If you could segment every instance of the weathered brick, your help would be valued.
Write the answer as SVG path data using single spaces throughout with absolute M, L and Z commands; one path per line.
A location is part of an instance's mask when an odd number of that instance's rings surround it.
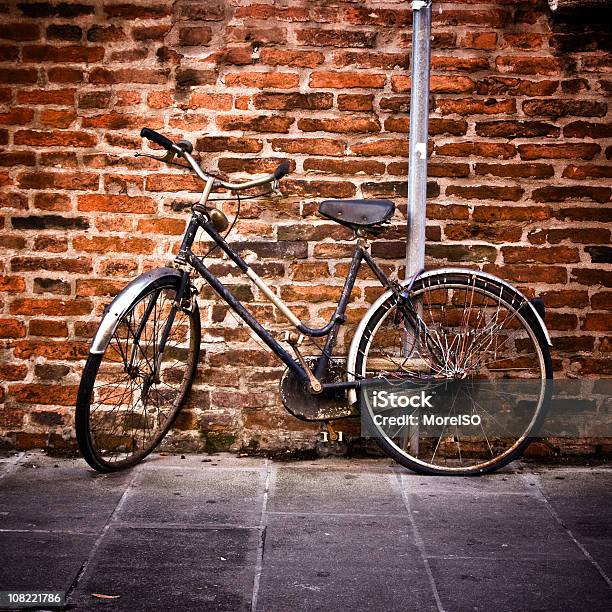
M 333 104 L 333 95 L 328 93 L 311 93 L 307 94 L 299 93 L 262 93 L 253 95 L 253 104 L 256 109 L 275 110 L 309 109 L 312 110 L 323 110 L 331 108 Z
M 545 116 L 554 118 L 566 116 L 573 116 L 602 117 L 606 115 L 607 109 L 607 104 L 603 102 L 591 100 L 563 100 L 559 99 L 553 100 L 526 100 L 523 104 L 523 110 L 527 116 Z
M 334 133 L 371 133 L 380 131 L 380 125 L 377 119 L 373 118 L 353 118 L 344 117 L 336 119 L 329 118 L 313 119 L 298 119 L 298 128 L 305 132 L 315 132 L 320 131 Z
M 304 67 L 313 68 L 324 62 L 324 56 L 321 52 L 306 50 L 278 49 L 266 47 L 261 50 L 260 59 L 261 63 L 273 66 L 283 66 Z
M 581 159 L 590 160 L 601 151 L 601 145 L 594 143 L 556 143 L 554 144 L 522 144 L 517 147 L 521 159 L 525 160 L 548 159 L 573 159 L 577 158 Z
M 312 88 L 333 88 L 337 89 L 360 88 L 372 89 L 373 88 L 383 88 L 387 77 L 383 74 L 340 72 L 312 72 L 309 83 Z
M 296 73 L 282 72 L 243 72 L 239 73 L 232 73 L 225 75 L 225 84 L 229 87 L 235 87 L 240 86 L 261 89 L 269 88 L 282 89 L 292 89 L 298 86 L 299 81 L 299 77 Z
M 154 213 L 157 209 L 157 205 L 151 198 L 143 196 L 107 195 L 90 194 L 88 195 L 79 196 L 77 206 L 78 210 L 92 212 L 133 213 L 141 214 L 146 213 Z
M 324 46 L 337 47 L 355 47 L 370 48 L 374 46 L 376 41 L 376 32 L 355 31 L 343 30 L 332 30 L 312 28 L 306 29 L 297 29 L 296 34 L 297 40 L 299 44 L 307 46 L 326 47 Z
M 533 121 L 500 121 L 480 122 L 476 124 L 476 132 L 479 136 L 488 137 L 520 138 L 535 137 L 557 137 L 561 133 L 561 129 L 555 125 L 543 122 Z

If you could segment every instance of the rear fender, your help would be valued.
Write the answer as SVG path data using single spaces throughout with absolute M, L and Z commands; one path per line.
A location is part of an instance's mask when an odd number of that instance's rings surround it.
M 90 354 L 103 354 L 107 348 L 121 318 L 127 311 L 134 301 L 146 293 L 153 287 L 160 285 L 169 278 L 174 279 L 178 287 L 182 274 L 179 270 L 167 267 L 154 269 L 139 276 L 128 284 L 113 300 L 109 305 L 94 337 L 90 349 Z

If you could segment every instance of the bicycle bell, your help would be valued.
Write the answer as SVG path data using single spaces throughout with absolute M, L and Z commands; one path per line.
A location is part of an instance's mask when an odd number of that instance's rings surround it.
M 207 211 L 209 217 L 213 225 L 218 232 L 222 232 L 226 230 L 229 225 L 229 222 L 225 214 L 221 210 L 214 208 Z

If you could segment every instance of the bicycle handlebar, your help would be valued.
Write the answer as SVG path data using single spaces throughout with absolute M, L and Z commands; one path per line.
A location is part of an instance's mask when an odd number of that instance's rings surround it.
M 161 134 L 149 128 L 141 128 L 140 136 L 152 141 L 169 151 L 185 158 L 194 171 L 203 181 L 207 182 L 211 177 L 205 173 L 199 165 L 191 155 L 191 150 L 187 147 L 182 147 L 181 143 L 177 144 Z M 290 167 L 288 161 L 282 161 L 272 173 L 256 179 L 242 183 L 233 183 L 224 181 L 215 177 L 215 183 L 227 189 L 234 191 L 246 189 L 279 180 L 289 173 Z
M 169 151 L 176 153 L 180 153 L 182 150 L 169 139 L 161 134 L 149 128 L 141 128 L 140 136 L 147 139 L 152 141 Z

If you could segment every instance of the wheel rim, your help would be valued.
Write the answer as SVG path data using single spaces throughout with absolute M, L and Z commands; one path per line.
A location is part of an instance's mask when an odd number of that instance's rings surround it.
M 151 290 L 139 299 L 122 317 L 103 356 L 93 384 L 88 414 L 89 436 L 93 452 L 101 463 L 116 468 L 135 463 L 155 448 L 170 427 L 183 401 L 190 382 L 194 363 L 192 316 L 189 310 L 178 308 L 172 324 L 164 352 L 160 359 L 158 348 L 176 295 L 174 288 L 162 287 Z
M 402 324 L 401 344 L 397 345 L 399 333 L 396 326 L 394 339 L 390 333 L 398 316 L 393 296 L 389 298 L 387 311 L 375 321 L 365 347 L 358 372 L 364 378 L 390 376 L 390 381 L 405 379 L 417 386 L 456 378 L 475 379 L 508 379 L 536 383 L 538 396 L 520 434 L 490 437 L 484 429 L 480 441 L 460 437 L 458 432 L 442 429 L 438 437 L 417 439 L 413 430 L 408 436 L 406 429 L 394 436 L 392 430 L 382 428 L 374 422 L 375 411 L 368 400 L 363 407 L 374 430 L 397 454 L 423 469 L 451 473 L 481 472 L 503 463 L 526 444 L 526 440 L 541 419 L 547 395 L 547 371 L 545 357 L 534 331 L 520 311 L 526 300 L 517 293 L 510 296 L 503 286 L 474 278 L 473 282 L 460 282 L 432 277 L 414 289 L 413 296 L 421 305 L 420 314 L 424 322 L 445 350 L 434 359 L 431 351 L 411 328 L 412 335 L 405 333 Z M 415 370 L 412 365 L 420 359 L 423 363 Z M 396 354 L 388 354 L 392 346 L 396 347 Z M 404 359 L 413 364 L 407 369 Z M 386 359 L 389 366 L 383 368 Z

